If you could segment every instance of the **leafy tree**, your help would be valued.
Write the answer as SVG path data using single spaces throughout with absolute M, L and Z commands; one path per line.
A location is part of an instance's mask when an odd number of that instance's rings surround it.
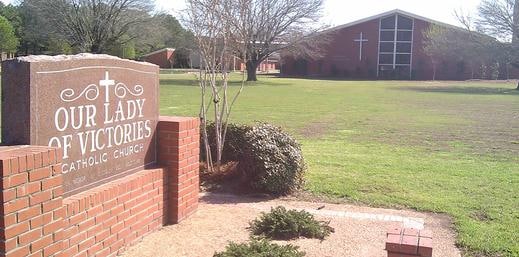
M 131 41 L 122 46 L 122 51 L 121 58 L 130 59 L 135 59 L 136 55 L 135 50 L 135 44 Z
M 161 24 L 167 31 L 166 37 L 164 43 L 166 47 L 183 48 L 191 48 L 195 45 L 195 41 L 193 33 L 185 29 L 176 18 L 171 15 L 162 15 L 161 19 Z
M 135 46 L 135 44 L 133 40 L 129 40 L 125 37 L 124 36 L 126 42 L 122 44 L 113 45 L 109 51 L 108 52 L 109 54 L 117 56 L 121 58 L 128 59 L 135 59 L 136 55 Z
M 191 68 L 190 55 L 192 52 L 197 51 L 197 45 L 194 36 L 192 32 L 184 28 L 180 23 L 174 16 L 170 15 L 162 15 L 161 20 L 161 24 L 166 30 L 164 41 L 164 47 L 175 48 L 175 53 L 174 62 L 173 66 L 177 68 Z
M 18 12 L 21 19 L 21 26 L 19 30 L 19 35 L 21 42 L 20 49 L 20 53 L 24 55 L 35 54 L 43 54 L 47 53 L 49 44 L 52 45 L 53 43 L 51 39 L 60 40 L 65 40 L 63 36 L 61 36 L 60 31 L 56 29 L 56 27 L 52 25 L 51 21 L 46 18 L 38 7 L 39 5 L 43 4 L 44 0 L 23 0 L 18 7 Z M 54 44 L 51 50 L 56 50 Z
M 20 40 L 20 54 L 26 55 L 33 54 L 67 54 L 84 51 L 98 53 L 110 53 L 127 58 L 134 58 L 149 52 L 166 47 L 181 48 L 192 48 L 194 44 L 193 34 L 183 28 L 175 17 L 162 13 L 150 15 L 153 6 L 150 1 L 140 0 L 21 0 L 18 5 L 0 5 L 0 13 L 10 21 L 14 28 L 15 34 Z M 183 58 L 180 62 L 180 66 L 184 66 L 190 61 Z
M 46 54 L 56 55 L 59 54 L 72 54 L 73 50 L 69 43 L 66 40 L 58 38 L 50 38 L 48 42 L 47 41 Z
M 19 9 L 18 7 L 11 4 L 7 5 L 0 5 L 0 15 L 4 17 L 10 22 L 13 27 L 15 34 L 18 38 L 22 38 L 20 36 L 20 32 L 22 28 L 23 24 L 21 15 L 20 14 Z
M 159 13 L 150 18 L 149 22 L 137 25 L 131 28 L 131 31 L 138 35 L 134 41 L 137 55 L 143 55 L 153 51 L 168 47 L 169 48 L 175 48 L 175 62 L 179 51 L 183 52 L 183 48 L 191 51 L 196 49 L 196 45 L 193 34 L 189 31 L 182 27 L 178 20 L 174 17 L 172 15 Z M 183 67 L 189 67 L 183 65 L 189 61 L 184 59 L 181 62 Z M 186 53 L 180 53 L 182 57 Z
M 168 33 L 166 28 L 162 24 L 161 15 L 155 15 L 150 18 L 148 22 L 134 25 L 130 29 L 129 34 L 137 35 L 133 41 L 135 42 L 135 50 L 138 57 L 156 50 L 161 49 L 166 47 L 165 42 L 167 36 L 168 38 Z
M 192 68 L 191 58 L 191 54 L 193 50 L 189 48 L 175 48 L 173 68 Z
M 15 35 L 14 30 L 12 26 L 8 20 L 4 17 L 0 15 L 0 61 L 2 60 L 1 53 L 6 52 L 13 53 L 14 51 L 15 53 L 18 46 L 19 42 Z

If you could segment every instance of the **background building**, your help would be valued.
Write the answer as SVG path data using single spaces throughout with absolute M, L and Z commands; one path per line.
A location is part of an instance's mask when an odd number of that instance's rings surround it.
M 324 50 L 326 56 L 318 59 L 285 57 L 281 66 L 281 74 L 289 76 L 340 77 L 358 79 L 406 79 L 431 80 L 436 71 L 435 79 L 454 80 L 462 80 L 476 78 L 481 71 L 478 66 L 474 67 L 457 58 L 442 59 L 434 66 L 431 58 L 425 54 L 424 49 L 425 38 L 424 33 L 433 25 L 453 29 L 462 35 L 467 36 L 468 31 L 451 25 L 436 21 L 400 10 L 394 10 L 327 30 L 322 33 L 329 33 L 331 40 Z M 508 76 L 509 67 L 503 65 L 501 74 Z
M 165 49 L 158 50 L 142 56 L 142 59 L 147 62 L 152 63 L 157 65 L 161 68 L 166 69 L 173 68 L 174 62 L 175 53 L 175 49 L 171 48 L 163 48 Z

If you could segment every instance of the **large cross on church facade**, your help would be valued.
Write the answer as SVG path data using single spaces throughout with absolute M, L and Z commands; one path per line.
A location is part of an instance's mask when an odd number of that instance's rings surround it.
M 366 42 L 368 42 L 368 39 L 364 38 L 363 33 L 364 32 L 361 32 L 359 38 L 354 40 L 355 42 L 359 42 L 359 61 L 362 61 L 363 53 L 363 44 Z

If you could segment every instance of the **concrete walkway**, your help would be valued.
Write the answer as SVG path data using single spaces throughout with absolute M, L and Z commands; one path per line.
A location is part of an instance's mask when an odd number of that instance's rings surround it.
M 246 241 L 249 236 L 247 229 L 249 221 L 255 218 L 262 212 L 268 212 L 270 208 L 282 205 L 289 209 L 303 209 L 315 215 L 317 219 L 330 222 L 330 226 L 335 227 L 335 233 L 323 241 L 312 239 L 299 239 L 287 242 L 299 246 L 310 257 L 342 256 L 359 257 L 387 257 L 384 247 L 386 231 L 391 226 L 398 225 L 420 229 L 424 227 L 433 232 L 433 257 L 460 257 L 460 252 L 455 246 L 455 236 L 450 219 L 444 215 L 417 212 L 405 210 L 398 210 L 374 208 L 340 204 L 317 203 L 289 200 L 271 200 L 241 197 L 222 194 L 202 194 L 198 212 L 187 220 L 178 225 L 165 227 L 160 231 L 150 235 L 142 242 L 127 250 L 122 256 L 129 257 L 151 256 L 156 257 L 210 257 L 217 251 L 222 251 L 229 241 L 240 242 Z M 278 243 L 283 244 L 288 243 L 280 240 Z

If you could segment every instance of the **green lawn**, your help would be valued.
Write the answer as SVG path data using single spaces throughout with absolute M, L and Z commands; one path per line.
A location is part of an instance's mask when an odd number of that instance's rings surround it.
M 406 207 L 424 211 L 442 212 L 452 216 L 458 233 L 458 245 L 467 251 L 465 256 L 519 256 L 519 95 L 513 83 L 453 82 L 360 82 L 260 77 L 260 82 L 248 84 L 233 113 L 233 121 L 239 123 L 252 123 L 256 121 L 265 121 L 282 126 L 296 136 L 302 144 L 309 168 L 307 176 L 307 190 L 311 193 L 346 199 L 371 205 L 400 208 Z M 199 91 L 193 75 L 185 74 L 161 75 L 160 112 L 164 115 L 198 115 Z

